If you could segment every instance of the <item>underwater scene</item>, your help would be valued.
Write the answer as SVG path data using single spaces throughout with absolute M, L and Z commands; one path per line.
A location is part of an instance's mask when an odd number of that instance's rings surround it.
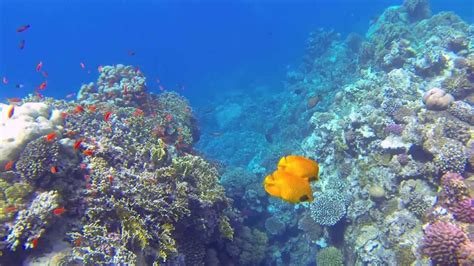
M 221 0 L 81 0 L 0 0 L 0 265 L 254 265 L 335 266 L 370 265 L 474 265 L 474 0 Z

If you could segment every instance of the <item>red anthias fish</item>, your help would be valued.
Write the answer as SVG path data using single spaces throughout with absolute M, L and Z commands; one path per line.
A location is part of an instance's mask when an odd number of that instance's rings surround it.
M 64 207 L 59 207 L 61 208 L 57 208 L 52 211 L 54 215 L 58 216 L 64 213 L 66 210 Z
M 111 116 L 113 113 L 109 111 L 105 113 L 104 117 L 104 121 L 108 122 L 109 121 Z
M 39 72 L 40 72 L 43 64 L 41 60 L 37 65 L 36 67 L 36 71 Z
M 25 24 L 27 25 L 23 25 L 17 28 L 16 31 L 17 32 L 23 32 L 27 30 L 31 27 L 29 24 Z

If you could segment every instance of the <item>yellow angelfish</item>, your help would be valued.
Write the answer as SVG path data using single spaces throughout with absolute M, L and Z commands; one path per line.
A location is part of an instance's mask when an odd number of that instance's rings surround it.
M 307 201 L 312 201 L 313 199 L 311 188 L 308 181 L 284 171 L 277 170 L 270 175 L 265 178 L 264 185 L 266 191 L 271 195 L 282 199 L 291 203 L 297 203 Z
M 270 175 L 266 177 L 263 183 L 266 191 L 271 195 L 292 203 L 298 203 L 306 201 L 312 201 L 313 199 L 310 182 L 318 179 L 319 166 L 318 166 L 317 162 L 302 156 L 290 155 L 291 156 L 282 157 L 278 164 L 277 170 Z
M 315 181 L 318 179 L 319 167 L 317 162 L 308 158 L 302 156 L 292 155 L 281 158 L 278 164 L 278 170 L 283 170 L 287 172 L 291 173 L 296 176 L 307 179 L 311 182 L 311 181 Z

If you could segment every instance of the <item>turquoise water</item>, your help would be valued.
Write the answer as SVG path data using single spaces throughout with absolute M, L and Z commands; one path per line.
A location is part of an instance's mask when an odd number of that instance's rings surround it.
M 474 139 L 474 3 L 464 0 L 346 1 L 24 1 L 0 0 L 0 229 L 0 265 L 474 265 Z

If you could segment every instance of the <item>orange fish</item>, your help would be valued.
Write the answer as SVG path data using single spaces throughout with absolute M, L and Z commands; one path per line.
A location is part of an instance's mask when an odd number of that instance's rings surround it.
M 74 113 L 77 114 L 84 112 L 84 108 L 80 105 L 77 105 L 74 110 Z
M 2 81 L 4 85 L 5 83 L 5 85 L 8 84 L 8 80 L 7 77 L 3 77 Z
M 22 99 L 20 98 L 7 98 L 7 101 L 11 104 L 18 103 L 22 102 Z
M 82 62 L 80 62 L 80 67 L 83 69 L 87 68 L 86 67 L 84 63 Z
M 270 175 L 266 177 L 263 184 L 266 192 L 275 197 L 280 198 L 291 203 L 297 203 L 309 201 L 313 201 L 312 190 L 310 184 L 307 180 L 301 178 L 284 171 L 277 170 Z
M 61 208 L 56 208 L 52 211 L 54 215 L 58 216 L 64 213 L 66 210 L 64 207 L 59 207 Z
M 104 66 L 100 65 L 98 67 L 98 71 L 100 74 L 103 70 L 103 67 Z
M 14 105 L 10 105 L 10 106 L 7 112 L 7 117 L 10 118 L 14 115 Z
M 87 156 L 92 156 L 94 153 L 94 151 L 89 149 L 85 150 L 84 149 L 83 154 Z
M 74 244 L 76 247 L 81 246 L 82 242 L 82 237 L 79 236 L 75 241 L 74 239 Z
M 36 69 L 37 70 L 35 71 L 40 72 L 43 65 L 42 61 L 41 61 L 37 64 Z
M 7 171 L 8 171 L 12 169 L 14 165 L 14 161 L 10 161 L 5 165 L 4 170 Z
M 169 114 L 168 113 L 165 117 L 165 119 L 167 122 L 171 122 L 173 119 L 173 115 Z
M 315 181 L 318 179 L 319 167 L 318 163 L 315 161 L 305 157 L 296 155 L 288 155 L 290 156 L 282 157 L 280 160 L 277 167 L 279 171 L 285 171 L 290 173 L 295 176 L 306 179 L 309 181 Z
M 65 112 L 61 112 L 61 115 L 62 119 L 66 119 L 68 115 L 69 114 Z
M 114 178 L 112 177 L 114 176 L 110 175 L 108 177 L 109 183 L 112 183 Z
M 16 31 L 16 32 L 21 33 L 19 32 L 23 32 L 27 30 L 31 27 L 29 24 L 25 24 L 27 25 L 23 25 L 17 28 Z
M 19 45 L 19 49 L 22 50 L 24 49 L 25 45 L 25 40 L 23 39 L 24 40 L 20 40 Z
M 80 139 L 76 141 L 73 146 L 74 150 L 78 150 L 80 147 L 83 141 L 83 139 Z
M 77 135 L 77 132 L 73 131 L 69 131 L 65 134 L 70 137 Z
M 57 167 L 56 166 L 52 166 L 50 169 L 50 170 L 52 174 L 56 174 L 58 171 Z
M 144 111 L 138 108 L 133 112 L 133 116 L 142 116 L 144 115 Z
M 33 248 L 36 248 L 38 244 L 38 238 L 36 238 L 32 240 L 31 244 Z
M 54 132 L 51 133 L 46 136 L 46 140 L 49 142 L 50 142 L 54 139 L 56 138 L 57 134 Z
M 104 121 L 108 122 L 109 121 L 111 116 L 113 113 L 109 111 L 105 113 L 104 117 Z
M 91 112 L 96 112 L 97 107 L 94 105 L 90 105 L 89 107 L 88 105 L 88 110 Z
M 42 71 L 43 78 L 44 76 L 46 79 L 49 75 L 47 71 Z
M 6 213 L 16 212 L 18 209 L 16 206 L 12 205 L 8 207 L 6 207 L 2 210 Z
M 41 83 L 38 88 L 40 90 L 44 90 L 45 89 L 47 85 L 47 81 L 45 81 Z

